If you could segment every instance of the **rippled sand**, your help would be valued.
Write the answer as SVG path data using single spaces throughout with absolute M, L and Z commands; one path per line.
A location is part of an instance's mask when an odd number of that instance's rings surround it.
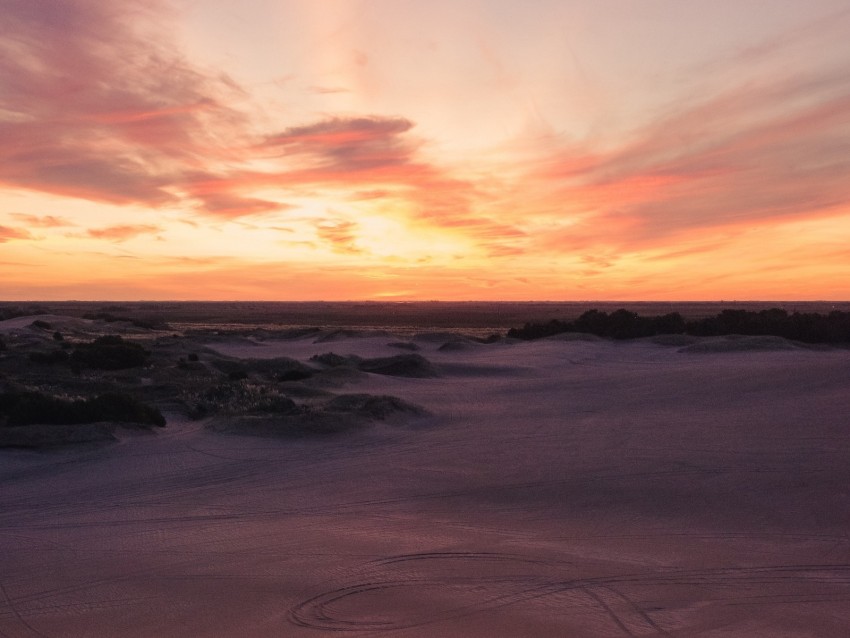
M 850 621 L 850 351 L 770 350 L 729 346 L 682 351 L 681 345 L 552 339 L 530 343 L 460 344 L 444 348 L 444 339 L 405 339 L 437 369 L 437 378 L 412 378 L 362 373 L 344 391 L 392 395 L 425 407 L 432 415 L 327 438 L 293 440 L 220 434 L 172 415 L 164 432 L 129 436 L 112 446 L 45 452 L 0 449 L 0 636 L 102 636 L 244 637 L 337 635 L 422 637 L 779 636 L 846 636 Z M 381 335 L 342 337 L 327 341 L 305 338 L 246 345 L 245 341 L 212 344 L 222 353 L 235 356 L 308 358 L 327 352 L 374 357 L 397 355 L 399 339 Z

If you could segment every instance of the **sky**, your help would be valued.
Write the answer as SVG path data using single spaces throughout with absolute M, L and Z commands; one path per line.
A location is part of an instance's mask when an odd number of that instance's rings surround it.
M 732 300 L 850 300 L 850 45 L 850 7 L 846 0 L 427 0 L 0 0 L 0 300 Z

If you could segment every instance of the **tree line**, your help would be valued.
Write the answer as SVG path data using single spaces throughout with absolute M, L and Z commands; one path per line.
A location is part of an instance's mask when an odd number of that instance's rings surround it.
M 684 334 L 696 336 L 746 335 L 751 336 L 770 335 L 807 343 L 850 343 L 850 312 L 834 311 L 827 314 L 788 312 L 780 307 L 757 311 L 750 311 L 739 309 L 727 309 L 712 317 L 690 320 L 675 312 L 659 316 L 644 317 L 626 309 L 620 309 L 610 313 L 593 309 L 584 313 L 574 321 L 565 321 L 554 319 L 546 323 L 527 323 L 521 328 L 511 328 L 506 336 L 526 340 L 536 339 L 567 332 L 581 332 L 614 339 L 630 339 L 667 334 Z

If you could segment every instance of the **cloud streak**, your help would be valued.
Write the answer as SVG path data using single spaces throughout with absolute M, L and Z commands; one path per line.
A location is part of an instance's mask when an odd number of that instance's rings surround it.
M 632 144 L 603 156 L 571 151 L 547 164 L 538 177 L 549 183 L 561 183 L 556 195 L 586 213 L 577 225 L 546 239 L 550 246 L 568 249 L 603 240 L 623 247 L 658 242 L 677 235 L 706 229 L 775 223 L 803 216 L 824 215 L 850 203 L 850 194 L 844 181 L 850 172 L 850 82 L 845 77 L 827 76 L 815 78 L 801 78 L 734 90 L 697 105 L 680 108 L 644 130 Z
M 75 226 L 75 224 L 66 218 L 57 216 L 49 215 L 41 216 L 18 213 L 10 213 L 12 217 L 31 228 L 58 228 Z
M 145 224 L 137 224 L 135 225 L 118 225 L 95 229 L 91 229 L 87 230 L 88 237 L 96 239 L 102 239 L 117 242 L 122 242 L 146 234 L 154 234 L 162 231 L 158 226 Z
M 0 243 L 4 243 L 11 240 L 22 239 L 33 239 L 32 235 L 26 230 L 12 228 L 0 225 Z
M 0 184 L 113 204 L 139 203 L 156 207 L 178 201 L 173 189 L 185 170 L 205 167 L 205 156 L 221 153 L 215 136 L 222 137 L 237 117 L 221 104 L 236 88 L 226 80 L 200 72 L 171 49 L 158 33 L 165 26 L 166 4 L 157 0 L 128 0 L 118 3 L 104 3 L 93 0 L 33 1 L 2 0 L 0 31 L 0 123 Z

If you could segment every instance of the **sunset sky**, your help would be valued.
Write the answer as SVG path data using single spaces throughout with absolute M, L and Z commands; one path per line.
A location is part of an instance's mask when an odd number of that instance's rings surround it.
M 850 8 L 846 0 L 586 0 L 0 0 L 0 299 L 212 299 L 316 300 L 365 299 L 527 300 L 850 299 Z

